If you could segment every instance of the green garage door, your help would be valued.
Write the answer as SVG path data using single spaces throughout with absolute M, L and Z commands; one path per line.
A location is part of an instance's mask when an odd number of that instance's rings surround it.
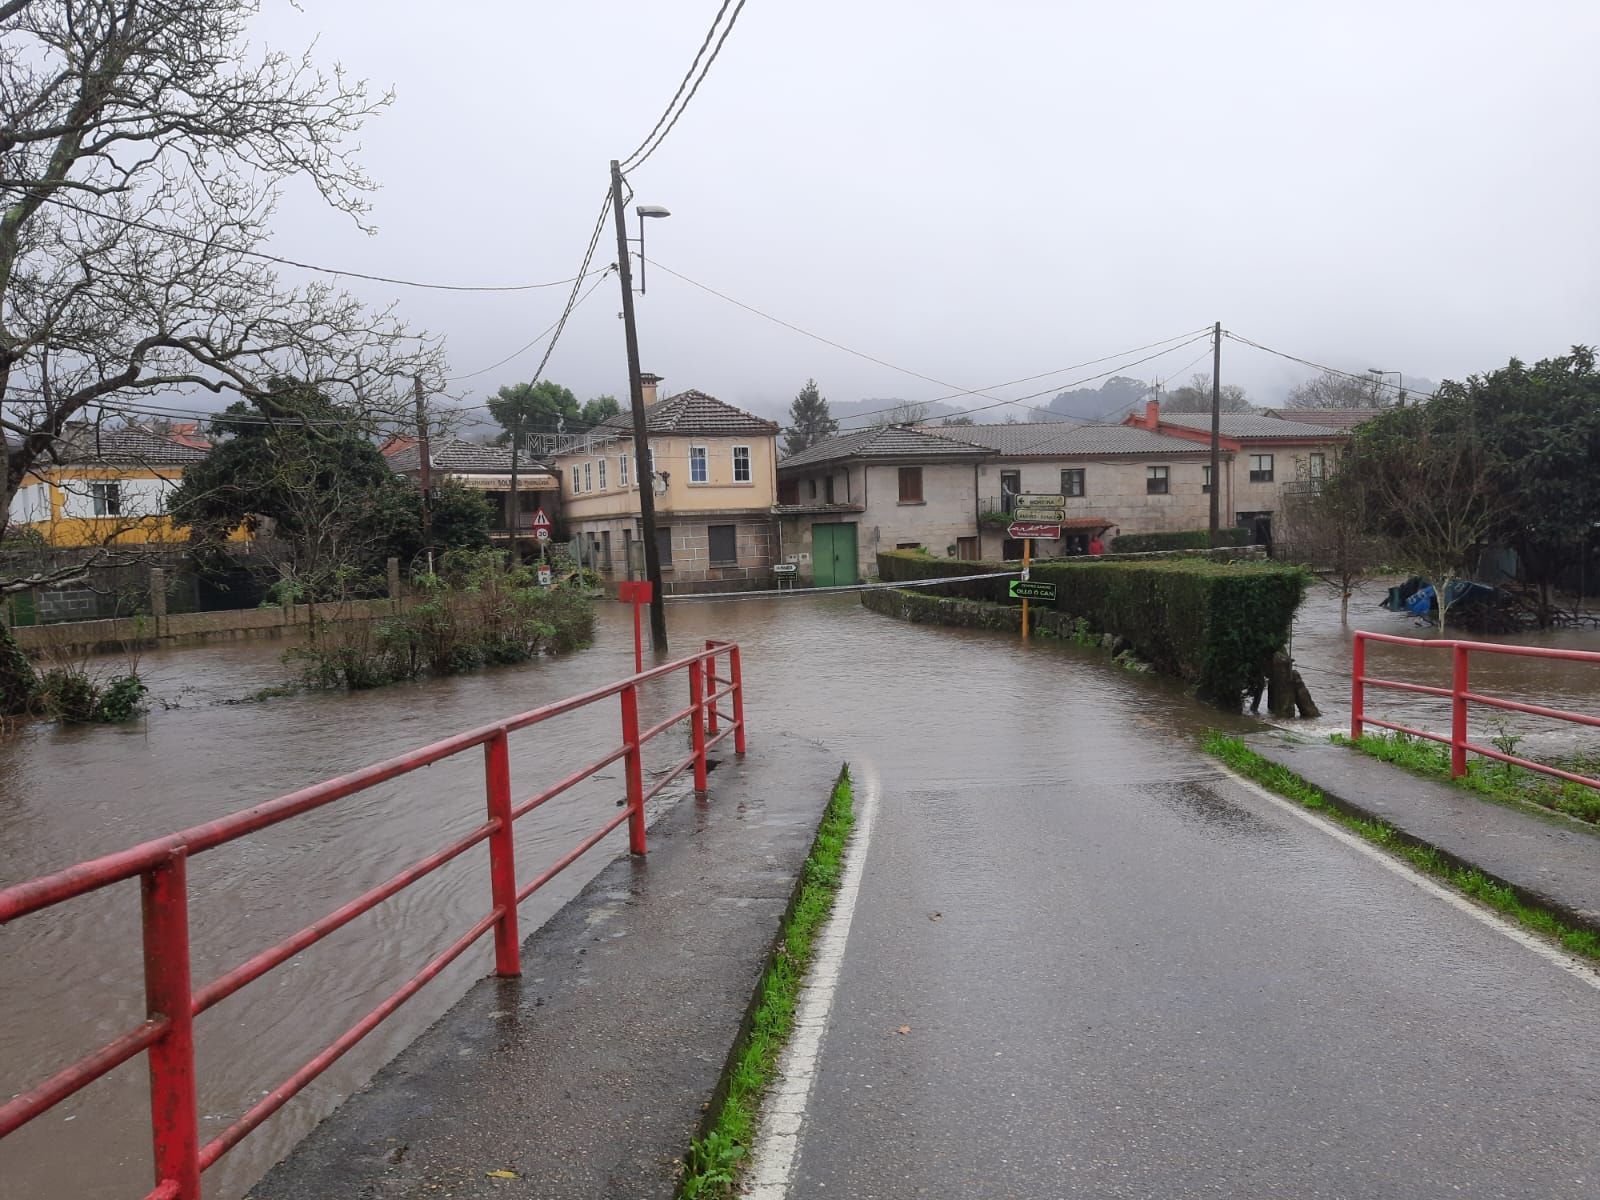
M 815 586 L 830 586 L 854 584 L 858 582 L 857 563 L 857 525 L 853 523 L 815 523 L 813 527 L 813 582 Z

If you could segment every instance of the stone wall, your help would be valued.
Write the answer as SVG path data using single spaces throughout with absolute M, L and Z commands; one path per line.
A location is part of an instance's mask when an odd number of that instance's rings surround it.
M 216 641 L 294 636 L 304 631 L 313 616 L 319 620 L 348 620 L 380 616 L 394 611 L 393 601 L 385 599 L 334 604 L 301 605 L 57 623 L 12 628 L 12 635 L 23 651 L 35 658 L 48 651 L 71 654 L 121 651 L 129 646 L 196 645 Z

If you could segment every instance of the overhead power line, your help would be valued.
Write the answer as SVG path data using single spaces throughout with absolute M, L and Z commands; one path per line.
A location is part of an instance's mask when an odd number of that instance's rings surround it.
M 672 99 L 646 138 L 621 164 L 622 170 L 629 171 L 641 165 L 652 156 L 669 134 L 690 103 L 709 72 L 734 26 L 746 0 L 738 0 L 711 53 L 697 77 L 696 72 L 731 0 L 724 0 Z
M 1041 379 L 1117 359 L 1171 342 L 1181 343 L 1169 348 L 1174 350 L 1191 343 L 1187 340 L 1210 332 L 1204 327 L 1115 354 L 982 388 L 965 388 L 864 352 L 794 324 L 691 278 L 656 260 L 651 260 L 661 270 L 696 288 L 735 306 L 798 334 L 868 362 L 941 387 L 957 389 L 928 403 L 936 403 L 965 396 L 978 396 L 996 402 L 984 408 L 1016 403 L 1040 411 L 1050 411 L 1021 403 L 1023 401 L 1067 385 L 1060 385 L 1014 399 L 1003 399 L 989 394 L 990 389 Z M 898 405 L 846 417 L 848 422 L 896 410 Z
M 598 276 L 593 282 L 563 314 L 562 318 L 519 348 L 494 363 L 470 373 L 448 377 L 445 382 L 459 382 L 472 379 L 505 365 L 521 355 L 555 332 L 565 318 L 585 301 L 605 281 L 605 277 L 617 267 L 613 264 L 589 274 Z
M 98 219 L 154 233 L 188 243 L 246 257 L 329 275 L 429 290 L 494 293 L 531 291 L 581 282 L 582 276 L 544 282 L 507 285 L 464 285 L 413 280 L 320 265 L 243 247 L 220 245 L 213 239 L 188 233 L 155 223 L 98 210 L 57 197 L 44 197 L 47 203 Z
M 1223 335 L 1232 340 L 1273 355 L 1322 371 L 1378 388 L 1386 388 L 1405 395 L 1406 389 L 1403 383 L 1390 383 L 1371 373 L 1357 373 L 1336 368 L 1276 349 L 1225 330 Z

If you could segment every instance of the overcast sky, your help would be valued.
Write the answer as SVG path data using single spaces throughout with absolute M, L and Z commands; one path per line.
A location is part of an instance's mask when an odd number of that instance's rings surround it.
M 674 212 L 649 226 L 649 255 L 695 280 L 855 349 L 961 387 L 979 387 L 1100 357 L 1218 321 L 1234 332 L 1313 360 L 1447 379 L 1600 339 L 1600 71 L 1600 5 L 1591 0 L 1287 3 L 1085 3 L 949 0 L 749 0 L 709 78 L 662 148 L 631 177 L 637 199 Z M 297 192 L 280 209 L 276 251 L 354 269 L 450 282 L 515 284 L 573 275 L 606 188 L 608 161 L 634 149 L 667 103 L 717 9 L 717 0 L 412 3 L 408 0 L 268 1 L 258 38 L 286 50 L 320 39 L 315 56 L 396 90 L 396 105 L 365 128 L 363 161 L 380 183 L 371 238 Z M 644 368 L 742 405 L 784 403 L 812 375 L 830 399 L 938 398 L 945 389 L 823 346 L 653 271 L 638 308 Z M 447 338 L 453 375 L 466 375 L 506 355 L 556 319 L 564 290 L 470 296 L 373 286 L 356 289 Z M 627 393 L 617 286 L 611 278 L 573 317 L 546 374 L 579 394 Z M 1273 403 L 1306 369 L 1228 343 L 1222 377 Z M 470 403 L 533 372 L 537 350 L 458 387 Z M 1128 371 L 1145 379 L 1193 371 L 1198 345 Z M 1005 397 L 1074 383 L 1096 367 L 995 393 Z M 609 224 L 597 262 L 617 257 Z

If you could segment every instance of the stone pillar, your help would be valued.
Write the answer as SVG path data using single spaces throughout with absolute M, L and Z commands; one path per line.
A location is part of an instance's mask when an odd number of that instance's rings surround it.
M 402 599 L 401 592 L 399 558 L 392 556 L 387 559 L 387 577 L 388 595 L 393 605 L 398 608 Z
M 152 634 L 157 637 L 165 632 L 167 613 L 166 571 L 162 568 L 152 566 L 148 573 L 148 584 L 149 606 L 153 627 Z

